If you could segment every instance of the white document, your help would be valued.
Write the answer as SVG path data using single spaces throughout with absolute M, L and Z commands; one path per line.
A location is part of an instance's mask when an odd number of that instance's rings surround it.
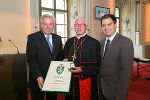
M 73 62 L 59 61 L 51 61 L 51 62 L 46 78 L 43 86 L 41 91 L 45 91 L 56 92 L 69 92 L 70 88 L 71 78 L 71 74 L 72 76 L 71 72 L 68 71 L 69 68 L 74 67 L 75 67 Z

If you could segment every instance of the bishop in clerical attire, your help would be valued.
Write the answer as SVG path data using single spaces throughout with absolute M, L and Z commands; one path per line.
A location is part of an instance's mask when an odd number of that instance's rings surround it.
M 97 80 L 97 76 L 99 67 L 100 55 L 100 45 L 99 41 L 93 38 L 86 34 L 87 26 L 85 18 L 81 17 L 79 17 L 75 20 L 74 29 L 75 27 L 76 36 L 68 39 L 65 45 L 64 50 L 64 61 L 73 61 L 75 65 L 75 69 L 70 69 L 69 71 L 73 73 L 72 75 L 71 90 L 70 95 L 68 96 L 66 96 L 66 100 L 98 100 L 98 95 Z

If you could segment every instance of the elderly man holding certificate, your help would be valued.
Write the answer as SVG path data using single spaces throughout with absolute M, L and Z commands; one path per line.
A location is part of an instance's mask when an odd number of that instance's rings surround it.
M 75 20 L 74 29 L 75 27 L 76 36 L 69 39 L 67 41 L 64 48 L 64 61 L 73 61 L 75 65 L 76 66 L 68 71 L 72 72 L 72 79 L 70 95 L 68 96 L 66 96 L 66 100 L 98 100 L 98 96 L 97 81 L 97 77 L 96 77 L 98 73 L 100 56 L 100 45 L 99 41 L 93 38 L 86 34 L 87 26 L 85 18 L 81 17 L 79 17 Z

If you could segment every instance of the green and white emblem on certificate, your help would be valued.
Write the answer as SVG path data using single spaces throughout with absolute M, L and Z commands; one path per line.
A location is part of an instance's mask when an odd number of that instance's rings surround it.
M 58 92 L 58 93 L 62 92 L 63 93 L 69 93 L 71 80 L 71 74 L 72 76 L 71 72 L 68 71 L 69 68 L 74 67 L 75 67 L 73 62 L 65 61 L 51 61 L 51 63 L 49 67 L 47 75 L 45 79 L 44 84 L 41 90 L 42 91 Z

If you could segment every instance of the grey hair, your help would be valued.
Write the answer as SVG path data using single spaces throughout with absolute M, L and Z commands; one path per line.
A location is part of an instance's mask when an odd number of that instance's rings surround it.
M 54 24 L 55 24 L 55 20 L 54 16 L 47 14 L 43 14 L 45 15 L 42 15 L 40 19 L 40 23 L 43 23 L 43 19 L 46 17 L 51 18 L 54 20 Z
M 79 16 L 75 19 L 75 23 L 78 19 L 83 19 L 84 20 L 86 25 L 87 25 L 87 21 L 86 21 L 85 17 L 81 17 Z

